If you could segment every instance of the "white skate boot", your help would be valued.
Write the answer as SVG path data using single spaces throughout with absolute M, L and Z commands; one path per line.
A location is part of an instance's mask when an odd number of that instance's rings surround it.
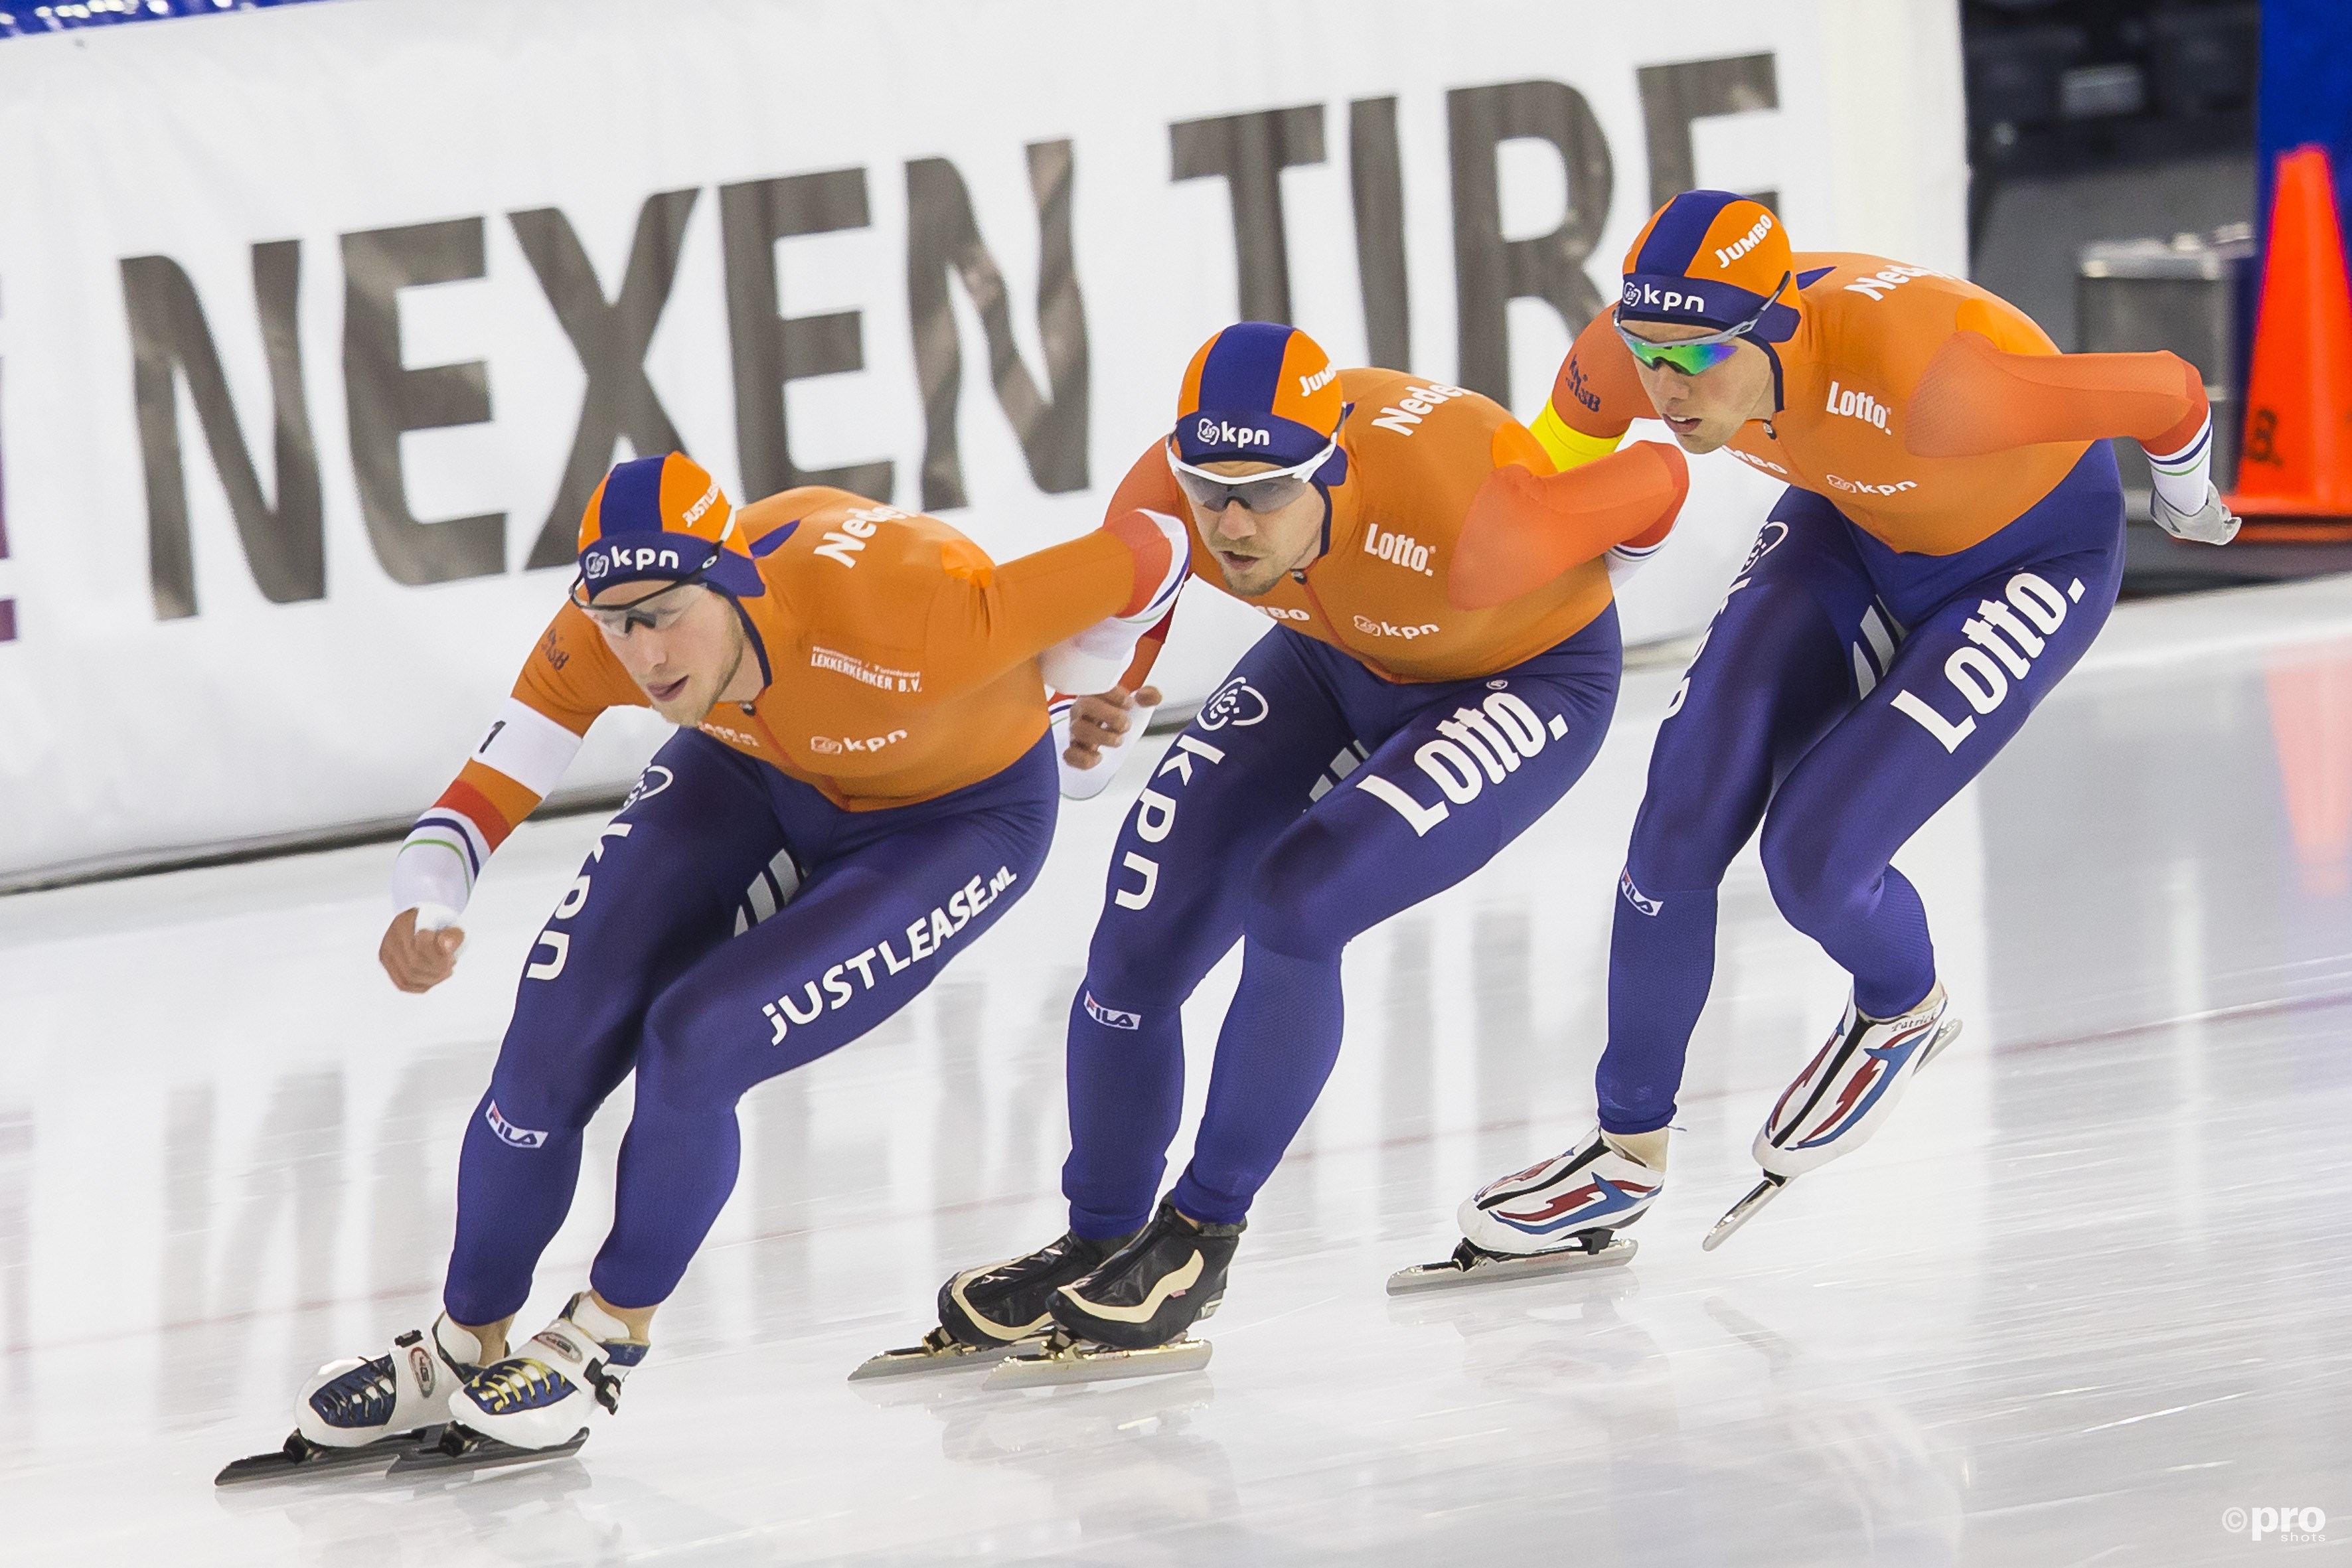
M 583 1291 L 572 1298 L 562 1316 L 504 1358 L 480 1368 L 447 1396 L 449 1424 L 436 1447 L 401 1458 L 393 1473 L 406 1474 L 424 1468 L 468 1468 L 553 1457 L 576 1450 L 604 1416 L 616 1410 L 622 1382 L 650 1348 Z
M 434 1439 L 446 1419 L 449 1393 L 479 1370 L 480 1347 L 474 1335 L 450 1322 L 445 1312 L 425 1331 L 410 1331 L 398 1335 L 386 1353 L 373 1358 L 350 1357 L 322 1365 L 299 1392 L 295 1409 L 295 1429 L 279 1450 L 232 1462 L 215 1479 L 223 1486 L 383 1460 Z
M 1861 1146 L 1891 1114 L 1913 1078 L 1958 1036 L 1962 1021 L 1950 1014 L 1948 995 L 1939 982 L 1918 1005 L 1897 1018 L 1875 1019 L 1861 1014 L 1850 997 L 1838 1028 L 1776 1102 L 1752 1144 L 1752 1153 L 1763 1171 L 1763 1181 L 1721 1218 L 1702 1245 L 1706 1251 L 1717 1247 L 1793 1179 Z
M 1612 1234 L 1641 1217 L 1663 1190 L 1667 1131 L 1624 1136 L 1609 1135 L 1597 1127 L 1564 1153 L 1489 1184 L 1464 1202 L 1456 1214 L 1465 1239 L 1446 1261 L 1401 1270 L 1391 1278 L 1387 1290 L 1393 1295 L 1468 1282 L 1540 1276 L 1622 1263 L 1633 1257 L 1636 1245 Z

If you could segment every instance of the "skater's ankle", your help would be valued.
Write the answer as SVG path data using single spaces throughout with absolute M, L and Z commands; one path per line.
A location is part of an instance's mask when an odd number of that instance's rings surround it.
M 1603 1129 L 1601 1135 L 1607 1144 L 1620 1154 L 1654 1171 L 1664 1172 L 1666 1168 L 1669 1129 L 1660 1128 L 1649 1131 L 1634 1133 L 1618 1133 Z
M 477 1348 L 474 1364 L 486 1366 L 505 1357 L 509 1348 L 509 1335 L 515 1321 L 514 1315 L 510 1315 L 485 1325 L 468 1325 L 450 1320 L 450 1327 L 472 1338 Z
M 660 1304 L 634 1308 L 622 1307 L 610 1302 L 593 1288 L 587 1292 L 588 1300 L 601 1311 L 625 1327 L 627 1341 L 643 1343 L 650 1343 L 650 1325 Z
M 1202 1222 L 1184 1213 L 1171 1203 L 1169 1205 L 1169 1211 L 1192 1228 L 1197 1231 L 1202 1229 Z
M 1931 984 L 1929 989 L 1916 1001 L 1911 1005 L 1883 1015 L 1874 1013 L 1862 1007 L 1857 998 L 1856 1011 L 1863 1019 L 1871 1023 L 1885 1023 L 1924 1011 L 1930 1010 L 1940 1002 L 1944 995 L 1944 989 L 1939 980 Z

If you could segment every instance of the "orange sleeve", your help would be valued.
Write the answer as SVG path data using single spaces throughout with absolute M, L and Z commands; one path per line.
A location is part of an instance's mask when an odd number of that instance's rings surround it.
M 1115 491 L 1107 508 L 1107 518 L 1115 519 L 1139 510 L 1155 510 L 1190 521 L 1190 510 L 1167 465 L 1162 443 L 1153 442 L 1134 463 Z M 1171 605 L 1168 613 L 1140 640 L 1135 656 L 1118 688 L 1132 693 L 1144 687 L 1172 628 L 1175 607 Z M 1192 574 L 1198 575 L 1197 563 Z
M 587 617 L 568 603 L 556 615 L 527 659 L 511 689 L 512 700 L 575 736 L 583 736 L 597 716 L 613 706 L 647 706 L 647 700 L 614 658 Z M 460 813 L 480 831 L 488 847 L 494 850 L 544 797 L 498 767 L 471 757 L 434 805 L 437 809 Z M 508 726 L 501 722 L 479 749 L 495 756 L 502 738 L 510 744 L 517 737 L 500 735 Z
M 1585 436 L 1611 439 L 1622 437 L 1634 419 L 1651 416 L 1653 410 L 1632 356 L 1616 332 L 1612 311 L 1605 309 L 1590 321 L 1577 338 L 1557 373 L 1549 401 L 1550 411 L 1567 426 Z
M 1937 350 L 1913 393 L 1905 414 L 1905 445 L 1911 456 L 1932 458 L 1977 457 L 2033 445 L 2129 437 L 2158 452 L 2171 452 L 2190 442 L 2208 416 L 2207 395 L 2195 367 L 2170 353 L 2079 354 L 2003 353 L 1987 336 L 1965 330 L 1954 332 Z
M 1465 518 L 1447 575 L 1447 595 L 1455 609 L 1473 610 L 1490 608 L 1540 587 L 1571 567 L 1596 558 L 1619 543 L 1661 542 L 1675 521 L 1688 489 L 1688 467 L 1678 447 L 1644 441 L 1565 473 L 1540 477 L 1516 464 L 1497 468 L 1481 484 Z
M 1168 542 L 1154 524 L 1130 512 L 1080 538 L 994 566 L 950 559 L 927 620 L 924 660 L 926 689 L 947 697 L 977 689 L 1056 643 L 1112 616 L 1136 612 L 1171 565 Z
M 603 636 L 583 612 L 568 602 L 559 609 L 518 675 L 511 692 L 514 699 L 583 737 L 596 718 L 612 707 L 651 705 L 604 642 Z
M 495 850 L 520 822 L 541 803 L 541 797 L 493 769 L 468 759 L 457 777 L 433 804 L 436 808 L 461 813 L 479 829 L 489 849 Z

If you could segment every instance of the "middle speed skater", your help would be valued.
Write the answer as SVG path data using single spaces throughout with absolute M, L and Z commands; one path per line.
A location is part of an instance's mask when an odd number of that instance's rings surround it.
M 1045 1336 L 1042 1351 L 994 1375 L 1008 1382 L 1100 1374 L 1087 1361 L 1173 1347 L 1219 1299 L 1252 1203 L 1318 1099 L 1342 1043 L 1341 952 L 1353 937 L 1472 875 L 1564 796 L 1598 752 L 1613 710 L 1622 659 L 1611 583 L 1664 541 L 1687 486 L 1679 452 L 1645 444 L 1561 476 L 1530 433 L 1484 395 L 1382 369 L 1339 370 L 1307 334 L 1284 325 L 1242 321 L 1202 344 L 1183 375 L 1173 429 L 1142 454 L 1109 502 L 1110 526 L 1143 511 L 1189 529 L 1192 573 L 1274 621 L 1159 761 L 1113 847 L 1100 919 L 1067 1022 L 1069 1231 L 1021 1258 L 958 1272 L 939 1292 L 940 1326 L 923 1346 L 869 1362 L 864 1375 L 919 1368 Z M 1244 973 L 1219 1035 L 1204 1113 L 1189 1163 L 1163 1197 L 1160 1184 L 1184 1098 L 1181 1004 L 1238 940 Z M 1081 636 L 1094 665 L 1045 669 L 1061 689 L 1098 694 L 1098 720 L 1147 677 L 1157 641 L 1106 623 Z M 1486 577 L 1526 585 L 1504 603 L 1465 611 L 1454 596 L 1464 581 Z

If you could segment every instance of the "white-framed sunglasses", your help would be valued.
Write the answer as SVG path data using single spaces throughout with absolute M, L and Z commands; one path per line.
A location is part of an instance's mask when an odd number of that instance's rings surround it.
M 576 584 L 571 595 L 572 603 L 612 638 L 625 639 L 637 626 L 657 633 L 668 630 L 692 607 L 694 597 L 680 591 L 705 585 L 699 574 L 683 579 L 625 605 L 609 606 L 595 605 L 581 595 L 582 584 Z
M 1322 449 L 1303 462 L 1287 468 L 1240 478 L 1218 474 L 1181 460 L 1171 440 L 1163 448 L 1171 469 L 1187 498 L 1207 513 L 1220 513 L 1235 501 L 1253 513 L 1274 512 L 1299 499 L 1310 487 L 1312 476 L 1329 459 L 1338 447 L 1336 431 Z

